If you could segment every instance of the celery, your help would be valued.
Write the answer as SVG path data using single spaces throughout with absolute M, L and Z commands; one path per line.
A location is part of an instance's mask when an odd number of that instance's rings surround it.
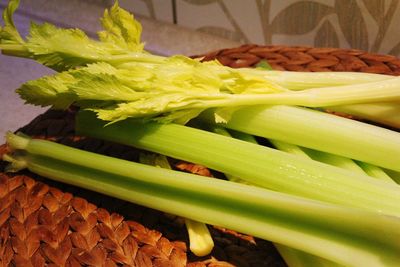
M 284 259 L 287 264 L 291 267 L 306 267 L 311 266 L 315 267 L 320 266 L 320 267 L 327 266 L 340 266 L 340 265 L 322 258 L 309 254 L 303 252 L 286 246 L 274 243 L 274 245 Z M 223 135 L 228 137 L 233 136 L 238 139 L 256 144 L 257 144 L 257 140 L 253 136 L 240 132 L 232 131 L 234 132 L 230 133 L 225 129 L 221 127 L 213 127 L 213 132 Z M 270 141 L 274 146 L 283 151 L 301 156 L 307 158 L 308 156 L 300 147 L 282 142 L 278 141 L 270 140 Z M 243 181 L 239 178 L 232 179 L 230 175 L 226 175 L 229 180 L 232 181 L 241 183 Z
M 214 243 L 210 233 L 207 227 L 204 223 L 199 222 L 185 218 L 184 220 L 188 232 L 189 240 L 189 247 L 191 252 L 198 256 L 205 256 L 209 254 L 212 250 L 214 246 Z M 148 154 L 141 153 L 140 158 L 141 163 L 172 170 L 167 158 L 164 155 Z
M 16 51 L 18 55 L 23 48 L 32 58 L 49 67 L 64 72 L 29 82 L 19 88 L 18 92 L 27 103 L 58 108 L 65 108 L 74 103 L 97 113 L 99 118 L 113 122 L 131 117 L 152 118 L 159 120 L 186 122 L 206 109 L 215 107 L 222 108 L 248 105 L 275 104 L 299 105 L 311 107 L 320 107 L 384 101 L 398 101 L 400 97 L 400 78 L 392 78 L 370 75 L 366 79 L 371 82 L 308 89 L 299 91 L 291 91 L 279 85 L 272 79 L 268 79 L 268 73 L 255 69 L 233 69 L 214 62 L 202 62 L 183 56 L 164 57 L 153 55 L 143 50 L 143 43 L 140 42 L 141 26 L 128 12 L 118 7 L 117 3 L 110 9 L 105 11 L 102 21 L 103 31 L 98 32 L 99 40 L 92 39 L 78 29 L 62 29 L 47 23 L 42 25 L 32 24 L 28 38 L 24 40 L 18 38 L 19 34 L 12 22 L 12 15 L 19 1 L 12 1 L 4 13 L 5 26 L 0 29 L 0 49 L 10 55 L 10 45 L 21 47 Z
M 400 171 L 400 133 L 379 127 L 322 112 L 299 107 L 281 106 L 258 106 L 256 107 L 247 107 L 239 109 L 230 115 L 230 120 L 226 123 L 221 125 L 228 128 L 248 133 L 254 135 L 277 140 L 330 153 L 365 162 L 382 167 L 395 170 Z M 203 114 L 201 118 L 210 123 L 214 123 L 215 119 L 215 113 L 209 112 Z
M 106 122 L 96 119 L 93 113 L 83 112 L 77 115 L 76 129 L 79 134 L 95 137 L 137 147 L 165 155 L 203 165 L 216 170 L 238 177 L 249 182 L 275 190 L 330 202 L 347 205 L 394 215 L 400 215 L 400 208 L 398 204 L 400 199 L 399 186 L 380 181 L 367 176 L 358 174 L 311 160 L 303 159 L 290 154 L 266 147 L 261 146 L 176 124 L 161 124 L 153 122 L 145 123 L 139 123 L 132 120 L 127 120 L 112 124 L 104 127 Z
M 198 256 L 205 256 L 209 254 L 212 250 L 214 246 L 214 243 L 208 228 L 206 224 L 193 220 L 185 218 L 185 224 L 187 228 L 189 239 L 189 247 L 191 252 Z
M 360 104 L 337 106 L 329 107 L 328 110 L 340 112 L 348 114 L 353 115 L 358 118 L 365 119 L 370 121 L 375 122 L 398 129 L 400 129 L 400 108 L 399 103 L 393 102 L 395 103 L 376 103 Z
M 42 106 L 51 105 L 57 108 L 65 108 L 59 105 L 59 101 L 68 97 L 69 101 L 79 104 L 83 102 L 83 108 L 95 111 L 101 119 L 111 121 L 123 120 L 128 117 L 149 118 L 154 118 L 158 120 L 174 121 L 185 117 L 185 121 L 197 116 L 200 111 L 211 108 L 225 108 L 251 105 L 272 104 L 300 105 L 310 107 L 321 107 L 382 101 L 400 101 L 400 78 L 393 78 L 375 82 L 329 88 L 316 88 L 299 91 L 286 91 L 275 83 L 249 74 L 244 75 L 238 70 L 230 69 L 212 62 L 203 63 L 181 56 L 167 58 L 160 64 L 149 66 L 136 61 L 134 70 L 129 70 L 118 68 L 106 63 L 94 63 L 78 69 L 74 69 L 26 83 L 17 90 L 21 97 L 29 103 Z
M 310 158 L 310 156 L 301 148 L 295 145 L 294 145 L 276 140 L 273 140 L 271 139 L 269 140 L 274 147 L 282 151 L 288 152 L 288 153 L 297 155 L 301 156 L 305 158 Z
M 296 248 L 331 260 L 338 263 L 350 266 L 396 266 L 400 259 L 400 246 L 398 242 L 400 235 L 400 222 L 397 218 L 364 211 L 337 206 L 287 195 L 255 187 L 149 166 L 83 151 L 44 140 L 35 140 L 8 134 L 7 139 L 10 147 L 25 150 L 14 158 L 11 154 L 8 158 L 15 161 L 23 161 L 28 169 L 49 178 L 83 187 L 153 208 L 207 223 L 235 230 Z
M 388 174 L 391 178 L 392 179 L 398 184 L 400 184 L 400 172 L 392 171 L 393 170 L 384 169 L 384 172 Z
M 345 169 L 355 172 L 363 174 L 366 174 L 363 170 L 357 163 L 352 160 L 351 159 L 340 156 L 327 153 L 311 149 L 303 148 L 304 151 L 313 159 L 322 162 Z
M 315 160 L 318 161 L 345 169 L 350 170 L 357 173 L 366 174 L 372 177 L 384 180 L 390 182 L 395 183 L 391 178 L 385 171 L 378 167 L 364 162 L 356 162 L 350 159 L 344 157 L 323 152 L 305 148 L 301 148 L 295 145 L 289 144 L 284 142 L 273 140 L 268 140 L 278 149 L 293 154 L 309 158 L 310 157 Z
M 313 88 L 340 86 L 381 81 L 393 78 L 393 76 L 377 74 L 368 73 L 346 72 L 303 72 L 268 70 L 251 69 L 243 68 L 242 71 L 263 76 L 265 79 L 270 80 L 289 90 L 301 90 Z
M 274 146 L 281 150 L 304 157 L 311 155 L 313 159 L 346 169 L 348 169 L 359 173 L 364 172 L 370 176 L 395 183 L 389 175 L 388 175 L 380 168 L 370 164 L 362 162 L 355 162 L 346 158 L 309 149 L 305 149 L 307 153 L 300 147 L 282 142 L 270 140 Z M 291 267 L 294 266 L 300 267 L 301 266 L 335 266 L 335 263 L 329 262 L 323 259 L 304 253 L 300 251 L 277 244 L 275 245 L 279 252 L 285 260 Z
M 370 176 L 375 178 L 380 179 L 394 183 L 396 182 L 382 169 L 374 165 L 369 164 L 364 162 L 357 162 L 357 164 L 361 167 L 364 172 Z

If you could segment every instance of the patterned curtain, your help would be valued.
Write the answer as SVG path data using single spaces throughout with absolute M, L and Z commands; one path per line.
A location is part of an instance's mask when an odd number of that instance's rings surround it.
M 360 49 L 376 53 L 400 55 L 400 36 L 399 32 L 400 18 L 400 9 L 399 0 L 263 0 L 171 0 L 171 7 L 175 15 L 174 22 L 179 25 L 216 35 L 244 43 L 298 45 L 304 45 L 318 47 L 335 47 Z M 142 4 L 146 4 L 148 15 L 157 19 L 162 18 L 162 14 L 170 11 L 158 9 L 158 0 L 141 0 Z

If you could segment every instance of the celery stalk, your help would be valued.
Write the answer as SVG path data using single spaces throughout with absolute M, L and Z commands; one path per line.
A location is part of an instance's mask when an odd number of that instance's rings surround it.
M 364 162 L 356 162 L 350 159 L 336 155 L 330 154 L 323 152 L 305 148 L 301 148 L 295 145 L 289 144 L 284 142 L 273 140 L 269 140 L 277 149 L 301 156 L 309 158 L 311 156 L 312 159 L 345 169 L 360 173 L 364 173 L 372 177 L 384 180 L 390 182 L 395 183 L 391 178 L 385 171 L 378 167 Z
M 389 126 L 395 128 L 400 129 L 400 107 L 399 103 L 385 102 L 387 103 L 370 103 L 349 105 L 333 106 L 328 108 L 328 110 L 340 112 L 356 116 L 356 117 Z
M 269 70 L 251 69 L 244 68 L 240 71 L 255 75 L 259 75 L 265 78 L 265 79 L 273 81 L 281 86 L 290 90 L 301 90 L 313 88 L 340 86 L 381 81 L 393 78 L 393 76 L 369 73 L 349 72 L 308 72 L 286 71 Z
M 274 147 L 282 151 L 288 152 L 288 153 L 297 155 L 301 156 L 305 158 L 310 158 L 308 154 L 301 148 L 298 146 L 283 142 L 276 140 L 274 140 L 270 139 L 270 141 Z
M 384 169 L 384 172 L 388 174 L 391 178 L 392 179 L 398 184 L 400 184 L 400 172 L 394 171 L 388 169 Z
M 189 247 L 191 252 L 198 256 L 205 256 L 209 254 L 212 250 L 214 246 L 214 243 L 208 228 L 206 224 L 193 220 L 185 218 L 185 224 L 187 228 L 189 239 Z
M 396 182 L 382 169 L 374 165 L 369 164 L 364 162 L 357 162 L 358 165 L 362 168 L 364 172 L 370 176 L 375 178 L 380 179 L 394 183 Z
M 289 247 L 275 243 L 274 245 L 285 261 L 290 267 L 306 267 L 311 266 L 316 267 L 331 266 L 340 266 L 340 265 L 322 258 Z M 238 139 L 249 142 L 254 144 L 258 144 L 257 140 L 251 135 L 246 134 L 241 132 L 234 131 L 231 133 L 224 128 L 216 126 L 217 127 L 212 127 L 212 131 L 219 134 L 230 137 L 232 136 Z M 271 143 L 276 147 L 281 150 L 307 158 L 308 156 L 300 147 L 282 142 L 278 141 L 270 140 Z M 228 180 L 241 183 L 243 181 L 239 178 L 233 178 L 229 175 L 225 175 L 228 179 Z
M 189 238 L 189 247 L 191 252 L 197 256 L 205 256 L 209 254 L 212 250 L 214 246 L 214 243 L 210 233 L 207 227 L 204 223 L 199 222 L 185 218 L 184 219 L 187 230 Z M 171 170 L 171 167 L 166 156 L 158 154 L 145 154 L 141 153 L 139 161 L 144 164 L 150 165 Z
M 357 163 L 350 159 L 345 157 L 327 153 L 311 149 L 306 148 L 302 148 L 308 156 L 309 155 L 312 159 L 322 162 L 345 169 L 362 174 L 365 174 L 364 170 L 360 167 Z
M 306 251 L 348 266 L 396 266 L 400 260 L 400 245 L 398 241 L 400 234 L 400 221 L 395 217 L 322 203 L 250 186 L 144 165 L 76 149 L 44 140 L 30 140 L 25 137 L 16 137 L 9 133 L 8 140 L 11 149 L 15 146 L 26 151 L 14 161 L 23 160 L 29 170 L 49 178 L 79 186 L 170 213 L 249 234 Z M 26 143 L 24 147 L 19 142 Z
M 350 159 L 314 150 L 301 148 L 295 145 L 270 140 L 273 145 L 279 149 L 282 150 L 305 157 L 311 155 L 313 159 L 346 169 L 354 171 L 359 173 L 364 172 L 370 176 L 395 183 L 389 175 L 388 175 L 380 168 L 370 164 L 362 162 L 355 162 Z M 336 264 L 325 260 L 288 247 L 277 244 L 275 245 L 279 252 L 288 264 L 290 267 L 298 266 L 296 267 L 305 266 L 303 267 L 312 266 L 333 266 Z
M 255 184 L 275 190 L 330 202 L 377 211 L 387 214 L 400 215 L 400 208 L 398 204 L 400 200 L 400 187 L 362 175 L 314 161 L 300 158 L 290 154 L 265 147 L 176 124 L 162 124 L 151 122 L 143 124 L 128 120 L 123 121 L 106 126 L 104 121 L 96 119 L 93 113 L 83 112 L 77 115 L 76 129 L 79 134 L 95 137 L 137 147 L 165 155 L 195 163 L 229 174 Z
M 231 115 L 230 120 L 222 126 L 232 129 L 248 133 L 254 135 L 277 140 L 330 153 L 365 162 L 382 167 L 395 170 L 400 171 L 400 133 L 379 127 L 322 112 L 299 107 L 281 106 L 260 106 L 256 107 L 246 107 L 239 109 Z M 214 123 L 215 119 L 212 112 L 202 114 L 201 118 L 210 123 Z
M 310 157 L 315 160 L 318 161 L 352 171 L 363 174 L 367 174 L 368 176 L 384 180 L 388 182 L 395 183 L 391 178 L 385 171 L 378 167 L 364 162 L 356 162 L 348 158 L 311 149 L 298 147 L 298 146 L 279 141 L 273 140 L 269 140 L 277 149 L 293 154 L 309 158 Z

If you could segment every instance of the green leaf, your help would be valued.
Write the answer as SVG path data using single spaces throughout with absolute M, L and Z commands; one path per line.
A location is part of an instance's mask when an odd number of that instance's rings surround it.
M 139 52 L 145 54 L 143 50 L 144 43 L 140 43 L 141 30 L 141 25 L 126 11 L 118 7 L 117 1 L 110 10 L 106 10 L 102 22 L 105 31 L 99 32 L 100 41 L 89 38 L 84 32 L 78 29 L 67 29 L 59 28 L 49 23 L 39 24 L 32 23 L 30 29 L 29 35 L 25 44 L 20 36 L 12 21 L 12 15 L 17 8 L 19 1 L 14 0 L 10 2 L 3 15 L 5 26 L 0 29 L 0 48 L 2 52 L 11 55 L 32 58 L 44 65 L 59 71 L 63 71 L 96 62 L 107 62 L 117 65 L 133 59 L 140 60 L 135 53 Z M 146 61 L 157 60 L 156 56 L 151 57 L 147 56 Z
M 97 33 L 99 37 L 102 42 L 110 43 L 114 44 L 123 49 L 126 49 L 132 51 L 139 52 L 143 50 L 144 44 L 140 42 L 141 38 L 142 28 L 141 24 L 135 20 L 133 15 L 118 6 L 118 2 L 115 3 L 110 10 L 105 10 L 103 18 L 101 20 L 103 27 L 105 30 Z
M 63 70 L 87 64 L 93 62 L 101 60 L 112 54 L 124 54 L 125 52 L 112 44 L 99 42 L 91 39 L 82 31 L 78 29 L 66 29 L 58 28 L 52 24 L 46 23 L 40 25 L 32 23 L 29 36 L 26 45 L 28 49 L 36 60 L 45 65 L 57 70 Z
M 10 0 L 6 8 L 4 9 L 3 14 L 4 26 L 0 28 L 0 44 L 17 44 L 24 43 L 23 39 L 22 38 L 18 32 L 14 24 L 13 19 L 13 15 L 19 5 L 19 0 Z
M 273 70 L 273 69 L 270 64 L 269 64 L 267 60 L 263 59 L 264 60 L 260 60 L 259 63 L 256 64 L 256 68 L 262 69 L 265 70 Z
M 76 99 L 76 97 L 69 89 L 70 86 L 76 82 L 73 76 L 65 72 L 54 76 L 46 76 L 36 80 L 30 81 L 24 84 L 16 90 L 19 95 L 23 99 L 28 103 L 41 106 L 52 106 L 58 109 L 64 109 L 71 105 Z

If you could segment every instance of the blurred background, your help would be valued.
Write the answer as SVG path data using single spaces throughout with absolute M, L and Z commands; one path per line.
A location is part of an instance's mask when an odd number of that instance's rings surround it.
M 399 0 L 245 0 L 119 0 L 120 5 L 137 15 L 138 19 L 145 22 L 144 38 L 150 47 L 158 46 L 152 42 L 164 43 L 166 51 L 162 53 L 168 53 L 170 48 L 164 41 L 166 37 L 176 46 L 178 42 L 182 44 L 186 39 L 174 40 L 175 35 L 167 35 L 164 28 L 169 25 L 179 26 L 179 30 L 193 30 L 197 33 L 211 34 L 220 38 L 239 43 L 302 45 L 318 47 L 335 47 L 360 49 L 371 52 L 396 55 L 400 55 L 400 36 L 397 29 L 400 24 L 400 9 Z M 69 27 L 74 26 L 83 28 L 94 35 L 99 25 L 97 20 L 105 8 L 113 4 L 115 0 L 21 0 L 21 8 L 18 13 L 29 20 L 50 21 L 59 25 Z M 182 52 L 198 52 L 197 43 L 184 43 L 184 47 L 195 47 Z M 146 29 L 147 21 L 154 22 L 159 26 Z M 4 7 L 7 1 L 0 0 L 0 8 Z M 207 52 L 217 46 L 211 43 Z
M 293 0 L 177 0 L 170 1 L 158 0 L 121 0 L 120 4 L 137 13 L 156 20 L 169 22 L 186 27 L 243 43 L 270 44 L 303 45 L 318 47 L 335 47 L 360 49 L 373 52 L 396 55 L 400 55 L 400 36 L 398 30 L 400 23 L 400 13 L 399 0 L 311 0 L 307 1 Z
M 167 55 L 177 54 L 196 55 L 223 48 L 235 47 L 245 43 L 283 45 L 303 45 L 315 47 L 335 47 L 361 49 L 370 52 L 400 56 L 400 36 L 398 28 L 400 24 L 400 0 L 238 0 L 119 0 L 119 5 L 134 13 L 143 26 L 143 39 L 146 44 L 146 49 L 156 54 Z M 46 21 L 62 27 L 79 27 L 93 37 L 100 28 L 99 20 L 105 9 L 113 4 L 115 0 L 21 0 L 20 7 L 15 15 L 15 23 L 23 35 L 27 35 L 30 21 L 42 22 Z M 25 105 L 14 91 L 24 82 L 52 72 L 50 70 L 30 60 L 8 57 L 0 55 L 0 129 L 0 144 L 3 140 L 3 133 L 7 130 L 15 130 L 43 112 L 42 108 Z M 8 0 L 0 0 L 0 12 L 6 5 Z

